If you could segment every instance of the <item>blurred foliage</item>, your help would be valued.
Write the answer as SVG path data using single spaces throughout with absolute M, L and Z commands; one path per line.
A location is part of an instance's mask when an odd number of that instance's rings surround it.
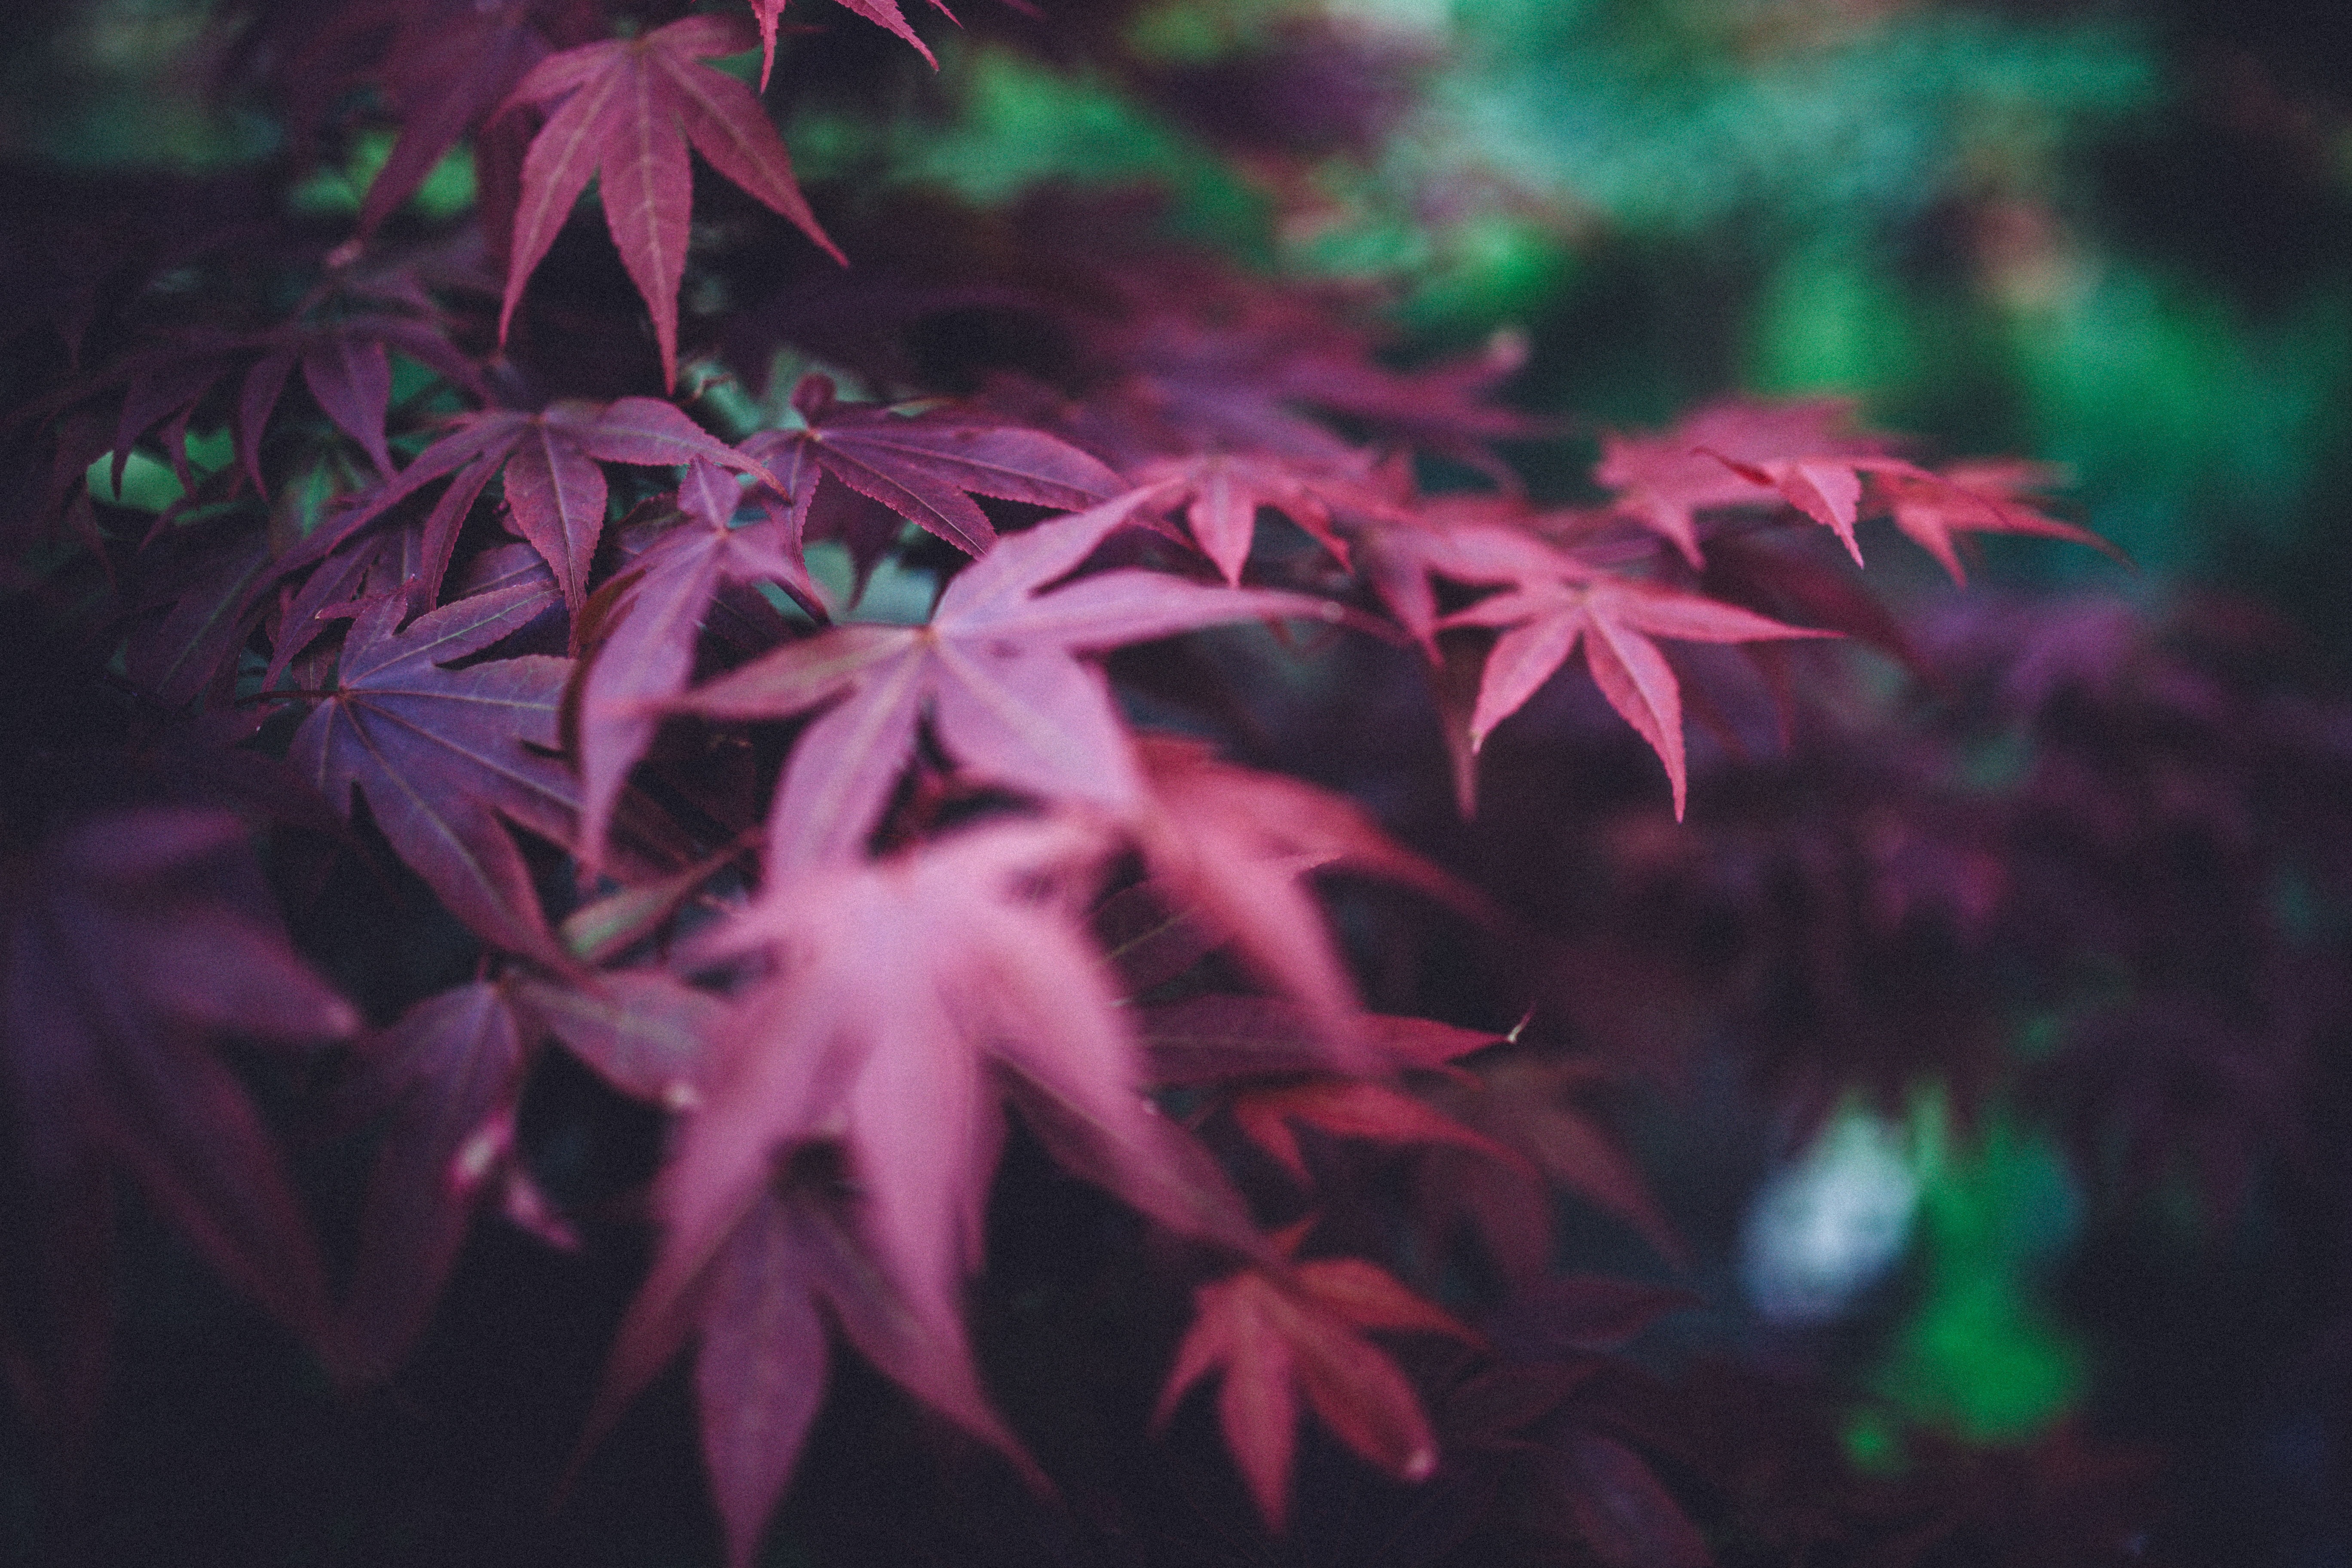
M 1912 0 L 1159 0 L 1085 21 L 1117 27 L 1123 50 L 1072 49 L 1053 65 L 974 32 L 937 29 L 941 71 L 901 59 L 840 90 L 777 95 L 806 175 L 865 187 L 932 185 L 990 205 L 1052 183 L 1158 188 L 1169 230 L 1257 265 L 1364 291 L 1383 302 L 1411 354 L 1462 346 L 1502 327 L 1530 334 L 1521 401 L 1605 426 L 1652 425 L 1727 389 L 1853 396 L 1871 420 L 1918 432 L 1948 451 L 2018 451 L 2067 467 L 2080 514 L 2155 574 L 2219 576 L 2263 589 L 2326 627 L 2315 563 L 2341 564 L 2352 458 L 2352 117 L 2346 27 L 2320 5 L 2210 8 L 2190 0 L 1983 7 Z M 0 24 L 0 149 L 14 158 L 78 165 L 213 167 L 269 156 L 272 128 L 205 92 L 240 9 L 221 0 L 100 0 L 72 8 L 16 7 Z M 320 216 L 353 204 L 387 149 L 364 139 L 292 198 Z M 1572 494 L 1590 451 L 1576 441 L 1527 460 L 1540 488 Z M 2114 574 L 2087 555 L 2021 546 L 2004 552 L 2031 575 Z M 471 185 L 460 157 L 419 198 L 428 219 L 463 209 Z
M 1529 405 L 1609 425 L 1651 424 L 1727 389 L 1853 396 L 1872 420 L 1918 432 L 1948 451 L 2021 451 L 2067 468 L 2080 513 L 2155 574 L 2222 577 L 2265 590 L 2327 627 L 2311 563 L 2335 560 L 2352 447 L 2340 410 L 2352 404 L 2352 114 L 2339 85 L 2315 79 L 2288 14 L 2234 39 L 2228 18 L 2147 5 L 1978 8 L 1874 0 L 1512 0 L 1448 6 L 1440 0 L 1164 0 L 1130 19 L 1126 37 L 1148 66 L 1123 84 L 1091 70 L 1067 76 L 985 50 L 945 71 L 949 124 L 887 160 L 901 176 L 999 201 L 1048 180 L 1159 184 L 1175 231 L 1291 273 L 1371 290 L 1407 334 L 1405 353 L 1461 346 L 1501 326 L 1528 330 L 1536 353 L 1518 391 Z M 1244 60 L 1318 108 L 1265 114 L 1249 145 L 1213 147 L 1185 88 L 1206 65 Z M 2008 558 L 2044 578 L 2116 574 L 2088 555 L 2021 547 Z M 1528 467 L 1570 493 L 1590 450 L 1574 444 Z
M 934 187 L 992 206 L 1055 183 L 1159 189 L 1169 230 L 1261 268 L 1360 292 L 1388 312 L 1408 357 L 1523 331 L 1531 354 L 1513 390 L 1524 405 L 1580 420 L 1579 438 L 1518 456 L 1538 489 L 1573 495 L 1601 426 L 1656 424 L 1725 391 L 1853 396 L 1872 422 L 1916 431 L 1943 453 L 2014 452 L 2066 467 L 2076 514 L 2147 567 L 2146 588 L 2185 574 L 2256 586 L 2347 654 L 2352 633 L 2336 615 L 2352 542 L 2352 26 L 2328 6 L 2052 4 L 1987 6 L 1869 0 L 1159 0 L 1125 17 L 1123 56 L 1045 60 L 939 27 L 940 73 L 899 58 L 853 90 L 778 95 L 793 153 L 813 186 Z M 1911 1126 L 1924 1187 L 1913 1298 L 1869 1380 L 1902 1415 L 1983 1441 L 2025 1438 L 2064 1413 L 2085 1382 L 2084 1353 L 2046 1310 L 2042 1279 L 2075 1222 L 2060 1159 L 2046 1141 L 1997 1117 L 1965 1133 L 1929 1099 Z M 49 165 L 213 169 L 271 157 L 272 128 L 212 99 L 205 41 L 233 38 L 235 6 L 212 0 L 99 0 L 71 8 L 0 7 L 0 156 Z M 354 213 L 390 142 L 362 134 L 287 198 L 307 217 Z M 2122 579 L 2095 554 L 2016 544 L 1996 556 L 2015 574 Z M 474 193 L 462 151 L 428 180 L 413 210 L 429 223 L 462 213 Z M 180 494 L 168 468 L 133 455 L 119 499 L 159 510 Z M 1198 83 L 1235 78 L 1263 84 L 1248 113 L 1201 111 Z

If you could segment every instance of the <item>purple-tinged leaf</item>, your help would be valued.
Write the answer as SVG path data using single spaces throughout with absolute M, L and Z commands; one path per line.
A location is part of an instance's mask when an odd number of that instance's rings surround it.
M 372 816 L 394 848 L 458 917 L 486 941 L 566 970 L 572 963 L 549 933 L 522 858 L 499 818 L 505 817 L 562 844 L 571 838 L 577 802 L 574 783 L 560 760 L 537 751 L 557 743 L 557 705 L 571 661 L 539 655 L 488 661 L 453 671 L 441 666 L 489 646 L 536 616 L 538 597 L 528 585 L 464 600 L 419 617 L 403 633 L 394 630 L 404 603 L 396 597 L 375 601 L 357 619 L 344 646 L 338 690 L 320 703 L 295 735 L 289 757 L 337 808 L 348 815 L 354 789 L 365 795 Z
M 756 1556 L 762 1529 L 793 1469 L 825 1388 L 829 1350 L 820 1310 L 819 1263 L 793 1224 L 786 1198 L 771 1197 L 756 1205 L 719 1256 L 702 1310 L 703 1330 L 695 1371 L 702 1451 L 727 1538 L 730 1568 L 747 1568 Z
M 359 1101 L 390 1110 L 360 1224 L 360 1252 L 346 1290 L 331 1362 L 341 1377 L 355 1384 L 373 1383 L 392 1375 L 426 1326 L 457 1256 L 475 1210 L 507 1155 L 526 1054 L 533 1040 L 518 1019 L 506 988 L 479 982 L 426 999 L 362 1043 Z
M 715 595 L 728 584 L 773 583 L 815 611 L 823 603 L 794 552 L 787 552 L 770 521 L 734 530 L 709 518 L 725 500 L 711 499 L 711 486 L 731 492 L 734 481 L 713 465 L 698 464 L 696 469 L 718 475 L 702 482 L 704 516 L 685 518 L 646 550 L 608 592 L 614 596 L 610 610 L 597 618 L 597 637 L 577 672 L 577 753 L 584 803 L 578 847 L 583 867 L 592 875 L 601 865 L 610 817 L 631 768 L 650 743 L 658 721 L 650 705 L 677 696 L 690 676 L 697 638 Z
M 19 1310 L 0 1316 L 0 1349 L 33 1411 L 69 1442 L 89 1430 L 103 1349 L 109 1199 L 104 1170 L 124 1171 L 231 1284 L 299 1333 L 323 1338 L 330 1319 L 323 1271 L 297 1199 L 260 1118 L 210 1044 L 224 1034 L 295 1043 L 351 1034 L 358 1016 L 305 968 L 284 942 L 236 817 L 212 811 L 150 809 L 90 816 L 0 872 L 0 1111 L 11 1124 L 8 1142 L 44 1206 L 30 1235 L 31 1257 L 12 1251 L 1 1274 Z
M 802 429 L 761 432 L 744 441 L 743 451 L 764 460 L 792 488 L 783 492 L 797 518 L 805 519 L 820 470 L 974 557 L 985 552 L 995 536 L 992 526 L 970 496 L 981 495 L 1076 510 L 1101 502 L 1127 488 L 1116 473 L 1083 451 L 1043 432 L 944 411 L 901 415 L 879 407 L 836 403 L 828 378 L 812 374 L 794 392 L 807 426 Z
M 572 1053 L 621 1092 L 679 1109 L 691 1102 L 707 1067 L 709 1042 L 720 1034 L 724 1004 L 717 997 L 656 972 L 618 971 L 598 973 L 577 985 L 527 979 L 517 982 L 516 999 Z
M 320 339 L 302 353 L 300 363 L 306 385 L 333 424 L 366 452 L 379 475 L 389 476 L 394 471 L 385 441 L 385 422 L 391 397 L 390 365 L 383 343 L 337 332 Z

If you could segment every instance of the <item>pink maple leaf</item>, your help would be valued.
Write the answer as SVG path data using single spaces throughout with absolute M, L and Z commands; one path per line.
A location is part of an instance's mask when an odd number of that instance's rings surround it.
M 1345 613 L 1328 602 L 1283 592 L 1205 586 L 1151 571 L 1112 570 L 1053 589 L 1108 534 L 1162 492 L 1147 489 L 1002 539 L 950 581 L 926 626 L 843 626 L 782 647 L 692 691 L 676 708 L 734 719 L 784 717 L 832 704 L 799 738 L 770 814 L 769 866 L 788 871 L 858 854 L 913 751 L 925 716 L 948 754 L 976 778 L 1052 800 L 1081 802 L 1133 820 L 1147 797 L 1133 744 L 1100 672 L 1078 655 L 1234 620 L 1282 617 L 1332 621 Z

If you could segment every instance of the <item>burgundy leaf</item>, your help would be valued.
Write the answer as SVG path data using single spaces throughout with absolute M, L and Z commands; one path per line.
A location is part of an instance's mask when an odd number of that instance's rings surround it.
M 235 818 L 219 812 L 154 808 L 87 817 L 0 874 L 0 1067 L 6 1079 L 10 1143 L 22 1168 L 11 1175 L 8 1209 L 37 1217 L 28 1235 L 12 1225 L 6 1281 L 16 1310 L 1 1320 L 9 1371 L 36 1413 L 69 1438 L 93 1417 L 106 1309 L 107 1170 L 126 1173 L 231 1283 L 295 1331 L 321 1339 L 330 1320 L 323 1271 L 299 1203 L 259 1115 L 210 1046 L 223 1035 L 300 1043 L 352 1033 L 358 1016 L 293 955 L 277 924 Z
M 608 229 L 654 320 L 667 390 L 676 382 L 677 290 L 683 273 L 691 202 L 689 143 L 721 174 L 793 223 L 838 261 L 841 254 L 819 226 L 798 187 L 784 147 L 755 94 L 736 79 L 700 63 L 700 58 L 737 53 L 753 41 L 739 17 L 687 16 L 635 37 L 587 44 L 541 60 L 518 83 L 509 102 L 555 105 L 527 152 L 499 331 L 502 343 L 524 287 L 592 177 L 598 180 Z
M 1076 510 L 1107 500 L 1126 488 L 1116 473 L 1083 451 L 1043 432 L 944 410 L 901 415 L 877 406 L 835 403 L 830 380 L 813 374 L 793 394 L 805 423 L 802 429 L 761 432 L 744 441 L 742 451 L 767 463 L 795 488 L 785 498 L 795 520 L 806 517 L 821 471 L 973 556 L 983 552 L 996 535 L 972 494 Z
M 1833 468 L 1839 457 L 1874 456 L 1884 448 L 1873 439 L 1843 434 L 1851 406 L 1832 400 L 1772 405 L 1738 402 L 1714 404 L 1687 416 L 1671 430 L 1652 437 L 1606 436 L 1594 478 L 1617 492 L 1615 508 L 1673 542 L 1694 566 L 1701 561 L 1695 514 L 1712 508 L 1775 504 L 1783 499 L 1782 477 L 1824 510 L 1812 515 L 1837 527 L 1833 498 L 1812 493 L 1811 473 L 1785 466 L 1801 459 Z M 1851 547 L 1851 504 L 1849 500 L 1843 535 Z
M 1330 1062 L 1315 1017 L 1294 1003 L 1265 996 L 1205 994 L 1171 1005 L 1142 1009 L 1138 1023 L 1158 1083 L 1192 1086 L 1240 1077 L 1326 1070 Z M 1386 1070 L 1433 1069 L 1496 1043 L 1500 1036 L 1423 1019 L 1369 1014 L 1360 1016 L 1359 1026 Z
M 536 615 L 536 595 L 526 585 L 460 601 L 394 630 L 405 605 L 396 596 L 373 601 L 354 624 L 341 656 L 338 689 L 311 712 L 295 736 L 289 757 L 346 815 L 356 788 L 392 846 L 460 919 L 488 942 L 565 968 L 571 962 L 549 933 L 525 865 L 501 816 L 562 844 L 572 837 L 577 802 L 576 785 L 560 760 L 535 748 L 553 748 L 557 739 L 557 705 L 571 662 L 541 655 L 490 660 L 451 671 L 444 664 L 482 650 Z
M 1289 1125 L 1295 1123 L 1337 1137 L 1394 1144 L 1449 1143 L 1533 1173 L 1522 1156 L 1402 1091 L 1370 1081 L 1324 1080 L 1298 1084 L 1246 1089 L 1236 1094 L 1231 1105 L 1240 1129 L 1302 1184 L 1307 1180 L 1307 1166 Z
M 595 645 L 585 652 L 577 676 L 577 754 L 584 800 L 579 846 L 583 867 L 592 873 L 601 866 L 611 814 L 631 768 L 650 743 L 658 721 L 648 705 L 671 698 L 686 687 L 699 632 L 715 595 L 728 583 L 775 584 L 814 610 L 822 603 L 795 552 L 784 546 L 771 521 L 732 530 L 708 511 L 682 518 L 637 558 L 611 589 L 614 603 L 599 622 Z M 714 465 L 698 462 L 689 471 L 708 491 L 714 483 L 733 496 L 733 479 Z
M 357 1099 L 390 1110 L 359 1226 L 359 1256 L 348 1286 L 331 1363 L 346 1379 L 365 1384 L 390 1376 L 423 1331 L 457 1258 L 474 1209 L 507 1161 L 526 1052 L 533 1041 L 504 986 L 478 983 L 428 998 L 362 1044 L 363 1066 Z
M 758 463 L 708 435 L 672 405 L 648 398 L 625 397 L 607 405 L 566 400 L 535 415 L 500 409 L 457 416 L 444 436 L 404 468 L 316 530 L 279 562 L 286 572 L 329 555 L 368 525 L 437 480 L 452 479 L 425 524 L 426 568 L 414 595 L 415 607 L 426 610 L 438 601 L 442 573 L 472 501 L 494 474 L 505 469 L 508 504 L 516 526 L 555 574 L 576 626 L 585 595 L 589 566 L 604 524 L 606 484 L 595 460 L 656 467 L 707 462 L 728 470 L 758 474 Z
M 1181 1343 L 1155 1413 L 1155 1424 L 1165 1424 L 1190 1386 L 1221 1367 L 1220 1425 L 1264 1517 L 1277 1531 L 1284 1526 L 1298 1394 L 1351 1450 L 1401 1480 L 1422 1481 L 1436 1469 L 1437 1449 L 1418 1398 L 1391 1359 L 1355 1329 L 1445 1333 L 1474 1341 L 1475 1337 L 1368 1262 L 1342 1259 L 1297 1264 L 1286 1279 L 1251 1268 L 1196 1289 L 1194 1323 Z
M 400 116 L 401 134 L 368 191 L 358 220 L 361 235 L 372 234 L 415 193 L 442 157 L 499 104 L 529 68 L 546 54 L 548 46 L 534 25 L 529 0 L 488 4 L 446 0 L 438 5 L 400 5 L 393 10 L 397 30 L 379 68 L 382 89 Z
M 636 1098 L 683 1109 L 693 1102 L 713 1039 L 721 1032 L 722 1003 L 715 996 L 653 971 L 610 971 L 597 973 L 574 985 L 527 978 L 515 983 L 516 1002 L 576 1056 L 616 1089 Z
M 391 394 L 391 370 L 383 343 L 338 332 L 317 341 L 302 354 L 300 363 L 305 383 L 331 420 L 365 451 L 380 475 L 389 476 L 394 469 L 385 440 L 384 426 Z

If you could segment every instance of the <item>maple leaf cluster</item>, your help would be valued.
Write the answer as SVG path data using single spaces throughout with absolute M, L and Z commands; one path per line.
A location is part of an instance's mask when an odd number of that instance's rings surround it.
M 1482 752 L 1540 748 L 1556 708 L 1592 691 L 1656 760 L 1645 797 L 1680 820 L 1696 786 L 1685 718 L 1833 679 L 1822 638 L 1916 650 L 1847 570 L 1774 542 L 1819 528 L 1855 560 L 1881 519 L 1958 578 L 1976 533 L 2096 541 L 2043 510 L 2030 465 L 1915 463 L 1832 405 L 1727 402 L 1603 444 L 1587 505 L 1531 500 L 1496 447 L 1557 434 L 1498 401 L 1510 349 L 1398 370 L 1338 302 L 1055 222 L 987 252 L 961 218 L 919 250 L 842 193 L 803 194 L 772 117 L 800 45 L 769 0 L 656 16 L 580 0 L 269 7 L 257 26 L 291 126 L 316 133 L 347 99 L 398 133 L 350 232 L 179 237 L 167 252 L 222 301 L 208 320 L 153 285 L 11 342 L 31 378 L 8 428 L 5 590 L 119 718 L 114 786 L 0 817 L 0 993 L 10 1094 L 7 1370 L 43 1428 L 87 1433 L 103 1389 L 101 1280 L 117 1175 L 353 1391 L 396 1377 L 417 1353 L 472 1228 L 498 1222 L 577 1248 L 610 1217 L 571 1209 L 523 1137 L 529 1084 L 564 1057 L 668 1127 L 658 1171 L 637 1200 L 654 1253 L 615 1332 L 575 1470 L 682 1352 L 730 1562 L 751 1562 L 848 1352 L 1044 1493 L 1057 1478 L 988 1384 L 969 1315 L 1007 1148 L 1030 1145 L 1152 1226 L 1192 1315 L 1173 1339 L 1147 1425 L 1174 1433 L 1214 1383 L 1214 1422 L 1255 1512 L 1277 1530 L 1316 1441 L 1408 1487 L 1487 1497 L 1534 1473 L 1552 1505 L 1529 1539 L 1622 1565 L 1715 1560 L 1675 1477 L 1732 1472 L 1643 1411 L 1656 1392 L 1617 1352 L 1678 1295 L 1557 1277 L 1556 1196 L 1597 1209 L 1671 1269 L 1688 1251 L 1601 1109 L 1623 1068 L 1595 947 L 1570 943 L 1442 1018 L 1367 1003 L 1381 940 L 1527 944 L 1522 914 L 1406 844 L 1265 722 L 1270 691 L 1343 709 L 1317 659 L 1379 647 L 1396 746 L 1447 760 L 1462 815 L 1538 809 L 1480 779 Z M 1865 811 L 1802 826 L 1801 879 L 1864 875 L 1891 929 L 1927 908 L 1967 931 L 2007 907 L 1983 824 L 1914 844 Z M 324 1121 L 370 1152 L 349 1245 L 321 1249 L 236 1042 L 323 1043 Z M 781 285 L 722 321 L 688 306 L 735 257 L 698 217 L 695 159 L 740 194 Z M 1755 856 L 1723 825 L 1611 837 L 1624 876 L 1732 878 Z M 976 307 L 1059 352 L 923 373 L 924 325 Z M 462 142 L 476 163 L 478 210 L 455 233 L 402 215 L 425 172 Z M 338 903 L 383 906 L 442 956 L 397 963 L 334 941 Z M 1872 969 L 1874 938 L 1804 907 L 1811 962 Z M 1834 1057 L 1847 1033 L 1912 1026 L 1838 1016 L 1774 1033 Z M 848 0 L 845 18 L 930 53 L 894 0 Z M 173 476 L 176 495 L 142 511 L 124 487 L 132 465 Z M 1429 494 L 1420 458 L 1452 458 L 1486 488 Z M 1367 1170 L 1408 1190 L 1385 1228 L 1369 1212 Z M 1874 1047 L 1823 1068 L 1819 1093 L 1884 1066 Z M 1370 884 L 1370 916 L 1335 921 L 1325 895 Z M 37 737 L 9 764 L 29 781 L 54 760 Z M 272 890 L 254 873 L 247 826 L 265 831 Z

